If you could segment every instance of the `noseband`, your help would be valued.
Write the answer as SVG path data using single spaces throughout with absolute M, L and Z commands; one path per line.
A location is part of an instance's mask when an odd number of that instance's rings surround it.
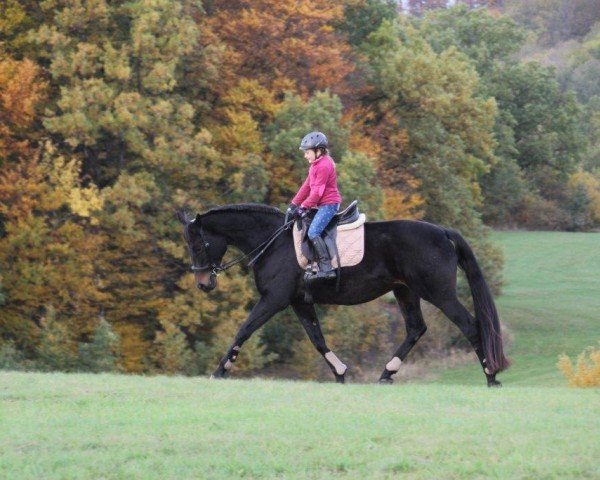
M 223 271 L 224 269 L 222 265 L 217 265 L 213 263 L 211 265 L 205 266 L 197 267 L 199 266 L 191 266 L 191 270 L 194 272 L 205 272 L 210 271 L 212 275 L 217 275 Z
M 216 265 L 215 263 L 211 263 L 203 266 L 198 266 L 192 265 L 191 268 L 192 272 L 196 273 L 197 272 L 206 272 L 210 271 L 212 275 L 217 275 L 223 270 L 222 265 Z M 199 234 L 201 238 L 203 245 L 202 251 L 204 257 L 207 258 L 208 256 L 207 248 L 209 247 L 210 243 L 204 240 L 203 236 L 201 231 Z

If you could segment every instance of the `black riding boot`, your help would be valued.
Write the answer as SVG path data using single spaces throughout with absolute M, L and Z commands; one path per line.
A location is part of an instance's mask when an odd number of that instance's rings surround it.
M 312 278 L 319 279 L 331 279 L 336 278 L 336 274 L 331 264 L 331 259 L 325 242 L 323 238 L 319 236 L 313 239 L 312 243 L 314 247 L 318 258 L 319 270 Z

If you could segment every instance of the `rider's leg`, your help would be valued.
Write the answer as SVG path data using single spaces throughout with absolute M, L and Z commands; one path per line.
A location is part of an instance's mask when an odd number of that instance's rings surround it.
M 318 258 L 319 266 L 319 271 L 315 276 L 319 278 L 335 278 L 335 273 L 331 264 L 331 257 L 327 248 L 325 242 L 321 236 L 324 230 L 340 207 L 338 203 L 334 205 L 324 205 L 320 207 L 312 222 L 308 232 L 308 237 L 314 247 Z

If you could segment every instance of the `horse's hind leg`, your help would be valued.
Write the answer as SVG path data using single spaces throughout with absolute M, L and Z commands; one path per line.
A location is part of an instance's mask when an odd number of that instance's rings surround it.
M 486 362 L 483 350 L 480 331 L 475 319 L 456 297 L 443 302 L 432 302 L 436 307 L 440 308 L 445 315 L 460 329 L 472 346 L 477 355 L 487 380 L 488 386 L 492 387 L 497 386 L 501 386 L 500 382 L 495 379 L 495 374 L 488 374 L 485 363 Z
M 419 296 L 412 292 L 408 287 L 402 285 L 392 289 L 396 298 L 405 321 L 407 335 L 404 341 L 395 352 L 393 358 L 388 362 L 379 379 L 379 383 L 393 383 L 392 377 L 399 369 L 401 364 L 405 359 L 410 351 L 427 329 L 421 312 Z
M 347 368 L 331 350 L 327 347 L 314 306 L 303 302 L 300 302 L 291 304 L 294 310 L 314 346 L 324 358 L 335 376 L 337 383 L 344 383 L 345 379 L 345 375 Z

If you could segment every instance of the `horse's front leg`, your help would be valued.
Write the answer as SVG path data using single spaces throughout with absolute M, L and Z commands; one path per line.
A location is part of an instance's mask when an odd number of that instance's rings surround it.
M 277 313 L 287 307 L 287 304 L 276 299 L 266 296 L 261 298 L 251 311 L 247 319 L 239 329 L 232 344 L 229 348 L 227 352 L 222 358 L 217 368 L 210 378 L 225 378 L 236 360 L 243 343 L 247 341 L 255 331 L 262 326 Z

